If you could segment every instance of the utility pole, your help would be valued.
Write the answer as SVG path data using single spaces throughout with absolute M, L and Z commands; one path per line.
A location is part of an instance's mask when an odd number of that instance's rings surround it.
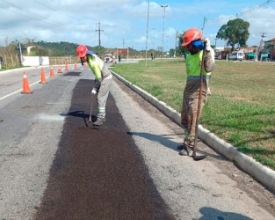
M 153 62 L 155 58 L 155 49 L 154 45 L 155 37 L 155 33 L 156 27 L 152 28 L 153 30 Z
M 163 59 L 163 54 L 164 40 L 164 28 L 165 14 L 165 8 L 169 6 L 170 5 L 161 5 L 161 6 L 163 9 L 163 26 L 162 41 L 162 55 L 161 55 Z
M 179 38 L 178 33 L 178 31 L 176 31 L 175 40 L 175 46 L 174 57 L 176 57 L 176 52 L 177 48 L 178 36 Z
M 255 56 L 255 61 L 258 61 L 258 56 L 261 45 L 262 47 L 263 42 L 263 38 L 267 36 L 265 34 L 267 33 L 262 33 L 261 38 L 262 36 L 260 43 L 260 44 L 256 51 Z
M 166 36 L 167 40 L 166 44 L 167 50 L 165 53 L 165 57 L 167 57 L 167 54 L 169 50 L 169 54 L 170 56 L 169 45 L 168 47 L 169 37 L 171 36 L 168 35 Z
M 98 22 L 98 29 L 94 31 L 98 31 L 99 35 L 98 39 L 99 41 L 99 49 L 101 46 L 101 40 L 100 35 L 101 31 L 104 31 L 100 29 L 100 22 Z
M 149 0 L 148 0 L 147 15 L 147 20 L 146 35 L 146 47 L 145 62 L 145 67 L 147 67 L 147 62 L 148 48 L 147 49 L 148 45 L 148 34 L 149 20 L 149 13 L 150 5 Z
M 204 17 L 203 24 L 203 25 L 201 29 L 202 30 L 202 34 L 203 36 L 203 32 L 205 27 L 206 20 L 206 17 Z
M 22 57 L 22 53 L 21 44 L 20 42 L 18 43 L 20 55 L 20 63 L 22 66 L 22 59 L 23 61 Z

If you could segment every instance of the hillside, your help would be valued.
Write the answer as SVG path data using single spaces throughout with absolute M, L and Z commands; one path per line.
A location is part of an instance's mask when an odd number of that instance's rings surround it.
M 39 53 L 39 55 L 56 56 L 67 56 L 72 55 L 70 56 L 75 56 L 75 51 L 78 44 L 74 43 L 66 42 L 53 42 L 37 41 L 39 42 L 34 42 L 31 44 L 37 46 L 36 50 L 35 48 L 36 53 Z M 98 48 L 94 48 L 89 46 L 87 47 L 92 50 L 96 50 Z

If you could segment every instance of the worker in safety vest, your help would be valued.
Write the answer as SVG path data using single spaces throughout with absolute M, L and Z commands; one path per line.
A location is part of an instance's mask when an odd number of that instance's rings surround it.
M 208 86 L 211 75 L 211 71 L 213 71 L 214 67 L 214 50 L 211 48 L 209 38 L 202 38 L 202 34 L 199 30 L 195 28 L 191 28 L 184 33 L 182 46 L 185 47 L 188 52 L 186 59 L 186 69 L 187 77 L 186 84 L 185 88 L 183 92 L 183 98 L 181 116 L 181 123 L 185 129 L 183 145 L 178 146 L 181 155 L 185 155 L 193 149 L 195 141 L 196 123 L 198 119 L 197 115 L 200 89 L 201 91 L 200 116 L 207 97 Z M 203 82 L 201 87 L 200 78 L 201 70 L 203 74 Z M 202 70 L 200 69 L 203 61 L 203 66 Z M 203 58 L 203 50 L 205 51 Z
M 79 45 L 76 50 L 77 55 L 80 59 L 82 64 L 83 63 L 87 62 L 88 65 L 95 77 L 95 82 L 94 86 L 91 91 L 91 94 L 95 96 L 97 93 L 98 110 L 97 119 L 93 124 L 97 126 L 98 126 L 102 125 L 105 121 L 106 112 L 105 107 L 106 109 L 106 104 L 109 93 L 112 80 L 112 75 L 110 71 L 104 62 L 98 57 L 96 53 L 90 50 L 84 45 Z

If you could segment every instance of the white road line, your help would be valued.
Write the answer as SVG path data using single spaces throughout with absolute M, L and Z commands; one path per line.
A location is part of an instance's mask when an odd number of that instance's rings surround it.
M 2 100 L 17 93 L 22 91 L 22 89 L 18 90 L 17 90 L 5 96 L 1 97 L 0 96 L 0 100 Z M 32 86 L 40 82 L 41 81 L 36 81 L 38 82 L 35 82 L 29 85 Z

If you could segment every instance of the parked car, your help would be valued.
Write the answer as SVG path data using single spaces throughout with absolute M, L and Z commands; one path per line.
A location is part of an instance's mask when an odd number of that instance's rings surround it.
M 104 59 L 106 63 L 109 62 L 113 62 L 113 55 L 111 54 L 105 54 L 105 59 Z
M 254 60 L 256 55 L 256 53 L 254 52 L 249 52 L 248 54 L 247 52 L 246 58 L 247 56 L 247 60 Z
M 245 55 L 243 51 L 234 51 L 229 55 L 228 59 L 231 60 L 237 60 L 242 61 L 244 59 Z

